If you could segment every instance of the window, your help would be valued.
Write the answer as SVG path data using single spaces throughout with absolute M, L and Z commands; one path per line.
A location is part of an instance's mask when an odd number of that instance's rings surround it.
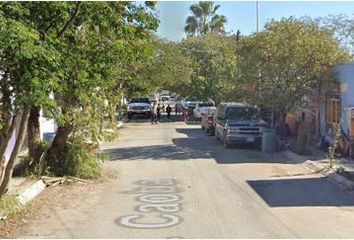
M 147 98 L 132 98 L 130 102 L 131 103 L 150 103 L 149 99 Z
M 198 103 L 199 107 L 212 107 L 215 105 L 212 103 L 199 103 L 199 105 Z
M 259 119 L 260 116 L 259 111 L 257 108 L 247 107 L 228 107 L 226 111 L 226 115 L 227 119 L 242 120 L 254 120 Z
M 340 112 L 341 114 L 340 105 L 340 99 L 336 98 L 330 98 L 328 99 L 327 100 L 327 122 L 330 126 L 331 125 L 334 123 L 339 123 L 340 121 Z

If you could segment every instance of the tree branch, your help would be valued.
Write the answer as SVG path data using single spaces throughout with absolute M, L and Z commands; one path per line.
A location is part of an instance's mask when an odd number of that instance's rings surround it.
M 73 16 L 72 14 L 69 20 L 68 20 L 64 26 L 59 32 L 57 36 L 57 38 L 61 38 L 64 33 L 69 26 L 72 25 L 73 21 L 75 20 L 79 13 L 80 6 L 82 2 L 78 1 L 76 4 L 75 10 L 73 14 Z

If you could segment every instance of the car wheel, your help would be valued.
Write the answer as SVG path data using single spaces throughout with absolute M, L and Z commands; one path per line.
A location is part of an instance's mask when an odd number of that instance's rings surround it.
M 212 128 L 210 131 L 210 134 L 213 136 L 215 136 L 215 129 Z
M 219 140 L 218 134 L 217 130 L 215 130 L 215 134 L 214 135 L 215 139 Z

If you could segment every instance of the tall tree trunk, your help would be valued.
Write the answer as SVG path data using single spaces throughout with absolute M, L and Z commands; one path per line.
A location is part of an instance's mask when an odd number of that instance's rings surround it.
M 18 115 L 14 116 L 10 119 L 6 127 L 6 131 L 4 131 L 1 138 L 0 153 L 0 158 L 1 156 L 0 163 L 0 186 L 2 181 L 2 180 L 4 177 L 6 166 L 7 163 L 5 157 L 5 153 L 9 142 L 13 134 L 18 117 Z
M 22 147 L 25 137 L 28 124 L 28 121 L 30 113 L 30 109 L 25 109 L 22 114 L 21 119 L 20 127 L 19 131 L 14 148 L 12 152 L 9 160 L 6 165 L 4 169 L 4 174 L 2 174 L 2 177 L 0 183 L 0 197 L 6 193 L 12 174 L 15 164 Z
M 67 141 L 69 137 L 74 128 L 74 123 L 72 122 L 68 122 L 63 125 L 64 126 L 59 126 L 57 130 L 56 135 L 53 141 L 51 146 L 48 150 L 46 154 L 45 160 L 44 160 L 52 170 L 53 171 L 58 175 L 62 175 L 65 173 L 66 169 L 66 165 L 64 157 L 66 145 L 67 145 Z
M 41 153 L 41 148 L 40 127 L 39 120 L 40 112 L 40 108 L 38 107 L 32 107 L 30 111 L 30 115 L 29 117 L 27 133 L 28 133 L 28 145 L 30 162 L 33 163 L 38 163 Z

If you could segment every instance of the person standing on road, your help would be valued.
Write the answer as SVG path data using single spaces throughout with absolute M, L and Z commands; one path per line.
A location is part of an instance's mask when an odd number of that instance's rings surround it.
M 172 110 L 172 109 L 169 104 L 168 104 L 167 108 L 166 106 L 167 118 L 170 119 L 170 114 Z
M 160 120 L 161 116 L 161 108 L 159 103 L 156 109 L 157 119 L 157 124 Z
M 151 124 L 156 123 L 157 123 L 157 117 L 156 108 L 156 104 L 154 103 L 151 109 Z

